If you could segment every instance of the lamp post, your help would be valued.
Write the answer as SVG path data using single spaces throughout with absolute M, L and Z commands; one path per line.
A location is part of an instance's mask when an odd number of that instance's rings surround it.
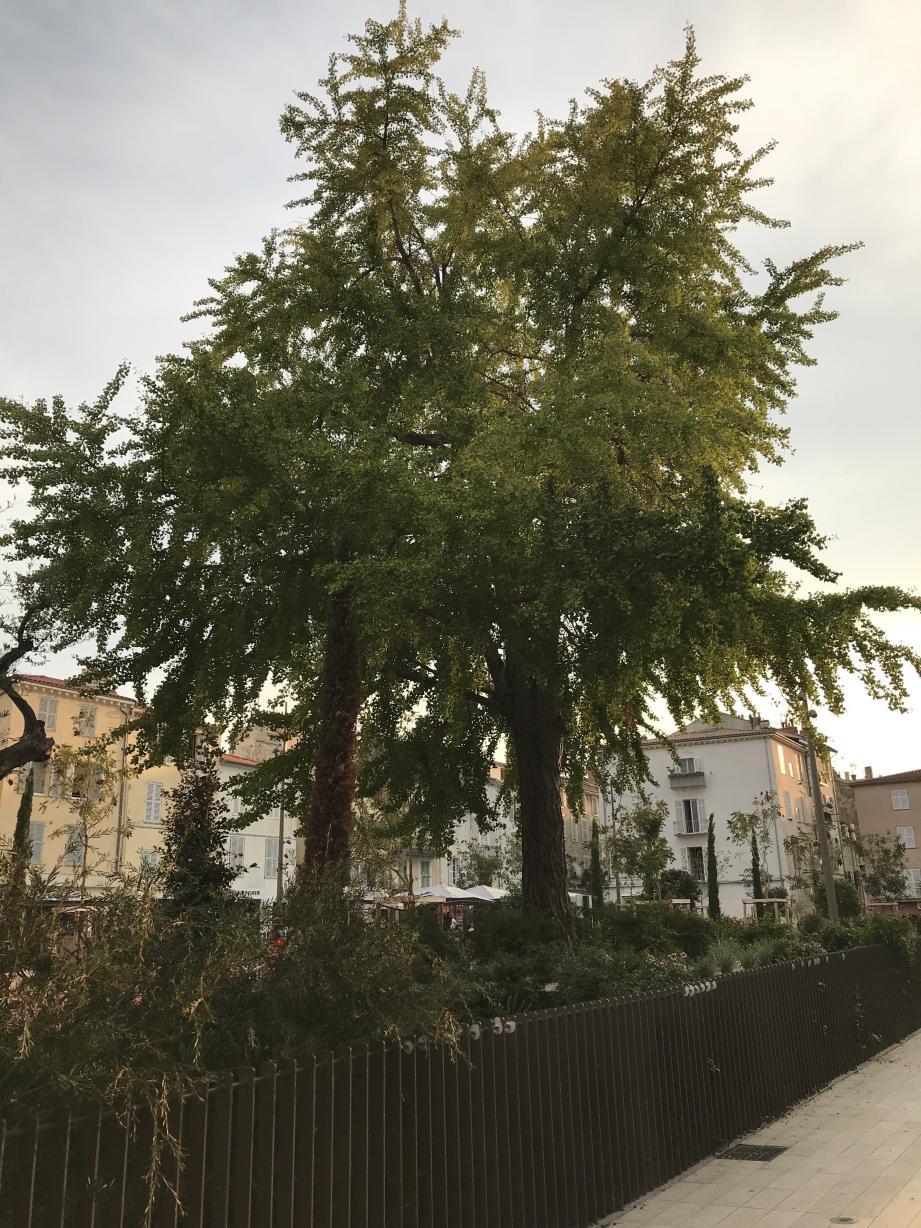
M 839 922 L 839 916 L 836 895 L 834 874 L 830 854 L 816 754 L 812 737 L 807 732 L 803 735 L 805 741 L 814 801 L 816 830 L 820 853 L 829 919 L 834 922 Z M 810 720 L 816 717 L 817 713 L 810 709 L 806 714 Z

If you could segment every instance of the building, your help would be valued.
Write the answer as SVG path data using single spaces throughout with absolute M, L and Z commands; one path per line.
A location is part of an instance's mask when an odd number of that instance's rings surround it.
M 792 836 L 811 836 L 814 830 L 814 810 L 804 735 L 791 724 L 776 727 L 759 718 L 725 715 L 717 725 L 698 720 L 669 736 L 678 762 L 667 742 L 650 742 L 645 745 L 653 783 L 647 789 L 653 802 L 665 801 L 670 815 L 663 832 L 672 847 L 675 866 L 686 869 L 703 884 L 706 879 L 706 843 L 709 814 L 713 813 L 722 911 L 727 915 L 743 916 L 743 900 L 751 895 L 744 880 L 751 864 L 750 851 L 731 842 L 727 822 L 732 812 L 750 812 L 757 797 L 766 792 L 775 795 L 779 810 L 763 867 L 772 887 L 789 889 L 794 868 L 784 842 Z M 843 865 L 833 774 L 829 760 L 819 762 L 821 801 L 834 858 L 841 873 Z M 639 799 L 625 795 L 620 804 L 632 805 Z
M 0 840 L 11 841 L 27 770 L 32 770 L 34 793 L 31 830 L 33 863 L 56 873 L 57 882 L 93 893 L 113 874 L 157 867 L 160 859 L 162 826 L 168 792 L 179 783 L 179 772 L 171 760 L 136 773 L 131 762 L 133 738 L 123 734 L 107 751 L 114 779 L 103 791 L 112 798 L 108 805 L 101 800 L 100 778 L 79 780 L 75 768 L 63 774 L 53 753 L 50 763 L 33 765 L 0 781 Z M 91 692 L 47 675 L 18 675 L 17 688 L 46 726 L 58 747 L 81 751 L 110 734 L 142 711 L 132 699 L 113 692 Z M 235 887 L 244 894 L 269 901 L 276 897 L 279 813 L 278 808 L 230 837 L 227 855 L 243 869 Z M 11 703 L 0 710 L 0 741 L 6 745 L 21 735 L 22 717 Z M 218 770 L 227 786 L 241 772 L 252 771 L 258 759 L 224 754 Z M 285 862 L 293 865 L 292 821 L 285 821 Z M 228 793 L 231 814 L 239 814 L 239 799 Z M 88 839 L 84 840 L 84 816 L 92 814 Z
M 921 850 L 918 839 L 921 826 L 921 769 L 875 777 L 869 767 L 865 769 L 865 778 L 851 780 L 860 834 L 887 836 L 899 841 L 905 850 L 905 893 L 907 898 L 921 899 Z

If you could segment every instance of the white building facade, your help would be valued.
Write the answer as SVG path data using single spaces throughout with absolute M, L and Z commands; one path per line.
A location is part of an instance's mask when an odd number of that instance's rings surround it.
M 697 720 L 669 737 L 678 761 L 667 743 L 652 742 L 646 745 L 653 783 L 647 788 L 652 802 L 666 802 L 669 814 L 664 831 L 674 854 L 673 865 L 691 872 L 701 883 L 702 899 L 706 899 L 706 851 L 708 818 L 713 813 L 721 908 L 724 915 L 743 917 L 743 899 L 751 897 L 750 885 L 743 881 L 750 872 L 751 851 L 730 841 L 728 819 L 733 812 L 750 812 L 758 795 L 771 793 L 780 807 L 763 864 L 770 886 L 791 891 L 792 861 L 783 842 L 793 836 L 813 837 L 815 816 L 804 737 L 792 726 L 775 727 L 757 717 L 726 716 L 716 726 Z M 822 804 L 835 860 L 841 862 L 833 777 L 828 764 L 820 761 Z M 630 806 L 639 799 L 625 795 L 620 804 Z
M 283 860 L 285 882 L 289 882 L 296 869 L 296 854 L 293 818 L 287 814 L 282 818 L 279 806 L 275 806 L 265 815 L 230 835 L 227 848 L 229 861 L 239 872 L 232 886 L 236 892 L 264 903 L 275 902 L 277 895 L 279 855 Z M 228 787 L 242 775 L 246 775 L 259 765 L 259 760 L 234 754 L 224 754 L 218 769 L 222 785 L 228 789 L 227 799 L 231 819 L 239 817 L 242 809 L 240 799 Z

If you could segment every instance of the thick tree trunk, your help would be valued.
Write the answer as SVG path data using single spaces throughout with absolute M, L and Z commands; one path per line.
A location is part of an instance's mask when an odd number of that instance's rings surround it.
M 360 648 L 357 623 L 349 589 L 343 589 L 330 597 L 324 657 L 319 699 L 319 729 L 306 834 L 306 864 L 314 869 L 342 863 L 349 857 L 353 806 L 356 781 L 356 760 L 357 725 L 361 698 Z
M 504 707 L 508 718 L 518 774 L 521 820 L 523 905 L 525 912 L 553 916 L 567 929 L 571 922 L 568 894 L 563 822 L 560 792 L 563 725 L 551 694 L 518 666 L 513 657 L 506 655 L 504 674 Z

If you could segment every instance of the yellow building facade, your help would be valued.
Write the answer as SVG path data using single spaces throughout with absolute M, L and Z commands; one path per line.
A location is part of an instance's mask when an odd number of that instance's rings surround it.
M 15 684 L 56 742 L 50 763 L 34 764 L 0 781 L 0 840 L 7 844 L 12 838 L 26 774 L 32 771 L 34 790 L 31 831 L 33 864 L 55 874 L 58 884 L 84 884 L 89 892 L 99 887 L 107 874 L 133 871 L 156 861 L 166 792 L 178 785 L 179 771 L 169 763 L 136 773 L 131 764 L 132 738 L 123 734 L 104 746 L 103 742 L 141 710 L 132 699 L 112 693 L 89 693 L 47 675 L 19 675 Z M 101 789 L 102 772 L 95 779 L 73 760 L 75 755 L 95 747 L 107 758 L 112 784 Z M 7 702 L 0 711 L 0 740 L 5 746 L 21 737 L 24 721 L 16 708 Z M 66 771 L 59 766 L 70 760 Z

